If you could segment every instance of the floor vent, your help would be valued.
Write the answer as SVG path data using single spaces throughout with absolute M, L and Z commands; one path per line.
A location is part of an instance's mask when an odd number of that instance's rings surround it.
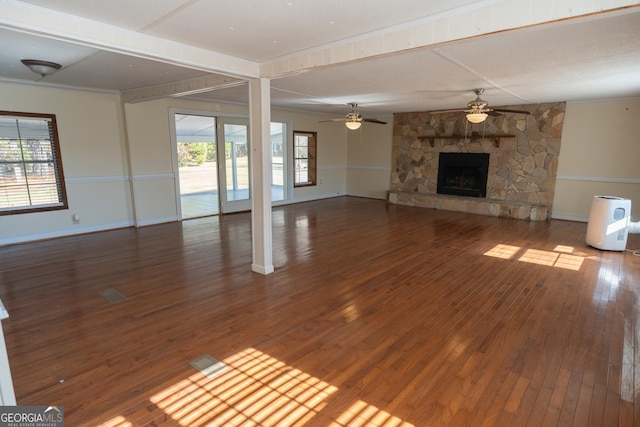
M 224 363 L 216 359 L 209 355 L 204 355 L 190 362 L 190 365 L 201 373 L 208 378 L 212 378 L 221 373 L 225 371 L 227 367 Z
M 115 289 L 111 288 L 100 292 L 100 295 L 105 298 L 108 302 L 113 303 L 121 301 L 126 299 L 127 298 Z

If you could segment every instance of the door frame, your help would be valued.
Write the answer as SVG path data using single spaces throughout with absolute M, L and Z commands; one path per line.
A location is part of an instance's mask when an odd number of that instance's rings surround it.
M 293 175 L 292 171 L 293 161 L 291 154 L 292 146 L 291 142 L 292 140 L 292 130 L 293 128 L 291 120 L 276 120 L 272 117 L 271 123 L 280 123 L 283 127 L 283 134 L 282 138 L 283 148 L 283 166 L 286 173 L 283 174 L 284 184 L 284 199 L 276 201 L 272 200 L 272 206 L 277 206 L 289 204 L 293 196 L 294 187 L 293 184 Z M 272 161 L 269 162 L 272 166 Z
M 245 117 L 218 116 L 216 122 L 217 142 L 219 201 L 220 213 L 223 214 L 251 210 L 251 196 L 252 192 L 251 183 L 251 161 L 250 130 L 249 119 Z M 231 125 L 246 126 L 246 132 L 247 155 L 248 187 L 248 198 L 239 200 L 228 200 L 227 195 L 227 174 L 225 128 L 226 124 Z
M 180 181 L 178 161 L 178 146 L 176 130 L 175 115 L 189 115 L 209 117 L 213 118 L 217 124 L 218 117 L 209 111 L 197 110 L 173 107 L 169 107 L 169 120 L 170 136 L 171 152 L 173 172 L 175 193 L 175 197 L 176 209 L 178 221 L 182 221 L 183 219 L 181 197 Z M 218 201 L 218 205 L 220 205 L 219 200 Z
M 175 121 L 176 114 L 212 117 L 216 120 L 216 144 L 220 144 L 220 141 L 224 139 L 220 137 L 220 124 L 226 120 L 247 120 L 248 132 L 250 132 L 248 115 L 228 113 L 215 112 L 204 110 L 175 107 L 168 107 L 169 117 L 171 153 L 173 167 L 173 171 L 176 209 L 178 221 L 183 220 L 181 203 L 177 147 L 177 139 Z M 272 122 L 282 123 L 285 129 L 283 137 L 286 154 L 284 156 L 284 162 L 286 166 L 285 182 L 285 199 L 278 201 L 272 201 L 272 206 L 282 205 L 290 203 L 293 197 L 294 186 L 293 185 L 293 164 L 291 156 L 291 145 L 293 128 L 291 120 L 274 120 L 272 117 Z M 224 156 L 224 151 L 221 151 L 219 145 L 217 146 L 218 166 L 218 200 L 219 214 L 225 213 L 222 206 L 220 186 L 222 185 L 220 178 L 223 168 L 220 168 L 220 156 Z M 251 210 L 251 199 L 248 199 L 248 208 L 242 210 Z M 251 151 L 248 145 L 249 152 Z

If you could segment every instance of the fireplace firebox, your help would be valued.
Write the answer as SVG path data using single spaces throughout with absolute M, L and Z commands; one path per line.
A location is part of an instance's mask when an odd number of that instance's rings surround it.
M 439 153 L 439 159 L 438 172 L 437 193 L 443 194 L 482 198 L 486 197 L 486 192 L 489 163 L 489 153 Z

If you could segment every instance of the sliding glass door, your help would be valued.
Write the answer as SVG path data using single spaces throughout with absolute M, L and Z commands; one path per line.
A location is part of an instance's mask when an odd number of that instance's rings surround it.
M 289 192 L 288 187 L 288 155 L 286 133 L 285 131 L 286 127 L 284 123 L 278 122 L 272 122 L 270 134 L 271 182 L 271 196 L 272 202 L 281 202 L 287 200 Z
M 171 118 L 172 130 L 175 146 L 175 162 L 178 172 L 176 182 L 176 188 L 179 195 L 178 207 L 181 219 L 195 218 L 217 214 L 251 210 L 249 123 L 246 118 L 213 117 L 203 113 L 172 110 Z M 272 121 L 269 147 L 271 200 L 279 204 L 287 201 L 291 192 L 290 187 L 287 124 Z
M 218 128 L 218 159 L 221 167 L 220 180 L 220 204 L 222 213 L 226 213 L 249 210 L 251 209 L 250 170 L 249 129 L 248 120 L 237 118 L 220 118 Z
M 188 114 L 174 114 L 174 118 L 178 173 L 178 189 L 180 204 L 181 218 L 186 219 L 214 215 L 219 213 L 218 184 L 218 172 L 216 134 L 216 117 Z

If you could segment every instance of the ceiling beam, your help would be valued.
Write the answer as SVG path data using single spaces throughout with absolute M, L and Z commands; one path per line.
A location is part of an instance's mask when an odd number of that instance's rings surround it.
M 140 33 L 115 26 L 16 1 L 0 0 L 0 27 L 25 33 L 146 59 L 154 60 L 177 66 L 241 78 L 258 78 L 259 64 L 239 58 Z
M 436 46 L 449 42 L 522 28 L 529 27 L 555 22 L 561 24 L 577 18 L 594 19 L 606 13 L 632 13 L 640 6 L 637 0 L 601 0 L 597 2 L 559 2 L 555 0 L 481 0 L 464 6 L 377 31 L 279 58 L 260 64 L 260 77 L 271 79 L 293 75 L 319 68 L 332 66 L 372 58 L 392 55 L 405 51 Z
M 158 85 L 122 91 L 121 96 L 122 103 L 134 103 L 168 97 L 178 97 L 200 93 L 209 92 L 214 90 L 246 84 L 246 80 L 243 80 L 217 74 L 212 74 L 206 76 L 183 80 L 167 84 Z

